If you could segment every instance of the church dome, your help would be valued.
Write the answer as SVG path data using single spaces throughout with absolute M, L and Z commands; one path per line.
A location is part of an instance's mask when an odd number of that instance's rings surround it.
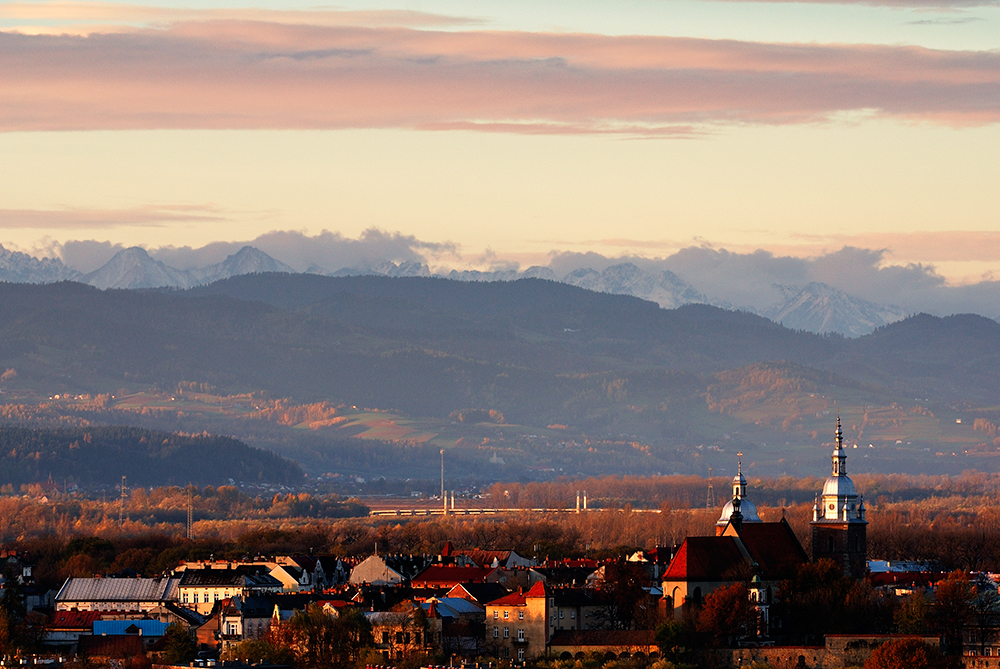
M 850 478 L 846 474 L 838 476 L 834 475 L 827 478 L 822 493 L 824 497 L 830 496 L 845 497 L 853 497 L 857 495 L 855 487 Z
M 761 522 L 755 505 L 749 499 L 741 498 L 740 512 L 744 522 Z M 716 525 L 726 525 L 729 521 L 733 512 L 733 505 L 731 500 L 724 505 L 721 515 Z

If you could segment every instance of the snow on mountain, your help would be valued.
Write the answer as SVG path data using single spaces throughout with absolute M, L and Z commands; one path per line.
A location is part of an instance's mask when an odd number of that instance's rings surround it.
M 247 245 L 236 253 L 229 256 L 222 262 L 207 267 L 188 270 L 178 270 L 150 257 L 146 251 L 138 246 L 120 251 L 104 266 L 82 277 L 83 282 L 102 289 L 113 288 L 131 289 L 169 287 L 186 288 L 244 274 L 264 272 L 295 272 L 292 268 L 274 259 L 265 253 Z
M 566 275 L 562 281 L 566 283 L 590 290 L 607 293 L 629 295 L 655 302 L 664 308 L 674 308 L 691 303 L 710 303 L 710 299 L 697 291 L 672 272 L 666 270 L 656 273 L 646 272 L 631 262 L 610 266 L 600 273 L 590 268 L 576 270 Z
M 204 268 L 188 271 L 192 285 L 206 284 L 222 279 L 246 274 L 272 272 L 295 273 L 293 268 L 276 260 L 267 254 L 251 246 L 244 246 L 236 253 L 227 257 L 223 262 Z
M 139 288 L 176 287 L 190 287 L 190 278 L 188 273 L 168 266 L 150 257 L 145 250 L 139 247 L 131 247 L 118 252 L 102 267 L 82 277 L 83 282 L 102 289 L 114 288 L 135 289 Z
M 15 283 L 50 283 L 65 280 L 74 280 L 80 278 L 80 273 L 67 267 L 57 258 L 45 258 L 39 259 L 21 252 L 9 251 L 0 244 L 0 281 Z
M 766 310 L 762 315 L 779 322 L 786 327 L 820 333 L 837 333 L 851 337 L 862 336 L 881 326 L 904 319 L 909 314 L 899 307 L 876 304 L 849 294 L 826 284 L 813 282 L 801 289 L 779 286 L 785 293 L 786 299 Z

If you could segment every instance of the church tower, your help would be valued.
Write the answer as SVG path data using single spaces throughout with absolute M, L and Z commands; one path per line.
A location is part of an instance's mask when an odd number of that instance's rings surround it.
M 716 525 L 716 535 L 721 536 L 729 523 L 734 512 L 734 503 L 737 499 L 735 506 L 741 513 L 741 521 L 754 523 L 761 522 L 755 505 L 746 497 L 747 491 L 747 480 L 742 473 L 741 451 L 738 455 L 738 471 L 732 482 L 732 499 L 725 504 Z
M 843 447 L 843 435 L 838 415 L 835 446 L 832 456 L 833 474 L 827 478 L 820 498 L 813 509 L 812 532 L 812 560 L 831 559 L 843 566 L 845 573 L 856 578 L 862 578 L 867 571 L 866 520 L 863 498 L 859 498 L 854 486 L 846 471 L 846 453 Z

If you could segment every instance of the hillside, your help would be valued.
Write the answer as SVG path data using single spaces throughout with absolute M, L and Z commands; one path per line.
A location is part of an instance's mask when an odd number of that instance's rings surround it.
M 994 405 L 1000 380 L 988 373 L 1000 360 L 1000 326 L 984 318 L 915 316 L 855 340 L 789 330 L 758 316 L 697 304 L 668 311 L 633 297 L 604 294 L 535 278 L 501 283 L 454 282 L 436 278 L 257 274 L 232 278 L 186 291 L 105 291 L 69 282 L 41 286 L 0 284 L 0 372 L 0 401 L 32 404 L 58 394 L 93 397 L 100 393 L 119 396 L 103 405 L 112 415 L 79 413 L 79 420 L 135 424 L 158 429 L 229 434 L 296 458 L 312 473 L 393 471 L 410 457 L 375 455 L 370 443 L 332 441 L 359 438 L 425 444 L 428 454 L 438 447 L 465 448 L 463 472 L 480 474 L 495 453 L 522 471 L 605 473 L 610 457 L 618 471 L 698 471 L 740 448 L 790 469 L 808 465 L 803 451 L 828 441 L 832 414 L 843 412 L 852 436 L 912 446 L 912 461 L 886 455 L 885 462 L 909 470 L 932 466 L 940 439 L 953 440 L 951 450 L 984 452 L 985 435 L 975 434 L 969 419 L 956 433 L 939 418 Z M 269 399 L 340 406 L 335 420 L 280 426 L 247 420 L 239 406 Z M 456 423 L 453 413 L 471 410 L 493 410 L 504 416 L 503 426 Z M 121 397 L 150 389 L 164 395 L 151 406 L 131 406 Z M 170 395 L 195 385 L 219 400 L 174 400 Z M 386 413 L 351 413 L 350 407 L 366 407 Z M 586 456 L 566 444 L 591 444 Z
M 52 480 L 58 483 L 116 486 L 125 475 L 129 485 L 147 486 L 224 484 L 228 482 L 297 484 L 303 474 L 296 465 L 271 453 L 250 447 L 232 438 L 213 436 L 183 436 L 128 427 L 96 427 L 61 429 L 33 429 L 0 426 L 0 476 L 5 484 L 17 485 Z

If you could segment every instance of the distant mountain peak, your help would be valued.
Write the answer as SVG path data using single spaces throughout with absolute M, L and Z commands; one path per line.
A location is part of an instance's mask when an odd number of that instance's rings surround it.
M 119 251 L 102 267 L 82 277 L 83 282 L 102 289 L 116 288 L 121 289 L 155 288 L 160 287 L 189 287 L 190 283 L 187 273 L 170 267 L 150 257 L 147 251 L 140 247 L 131 247 Z
M 803 287 L 776 286 L 785 296 L 784 301 L 776 304 L 764 311 L 763 315 L 789 328 L 820 333 L 836 333 L 851 337 L 869 334 L 877 328 L 906 318 L 907 313 L 899 307 L 888 305 L 880 305 L 851 295 L 826 283 L 812 282 Z
M 664 308 L 674 308 L 693 303 L 711 303 L 708 298 L 668 270 L 652 273 L 643 270 L 633 263 L 623 263 L 610 266 L 601 272 L 588 268 L 579 269 L 569 273 L 563 278 L 563 282 L 593 291 L 615 294 L 630 295 L 655 302 Z
M 80 273 L 67 267 L 57 258 L 43 258 L 39 259 L 25 253 L 15 251 L 11 251 L 0 245 L 0 281 L 15 283 L 51 283 L 64 280 L 73 280 L 79 278 Z

